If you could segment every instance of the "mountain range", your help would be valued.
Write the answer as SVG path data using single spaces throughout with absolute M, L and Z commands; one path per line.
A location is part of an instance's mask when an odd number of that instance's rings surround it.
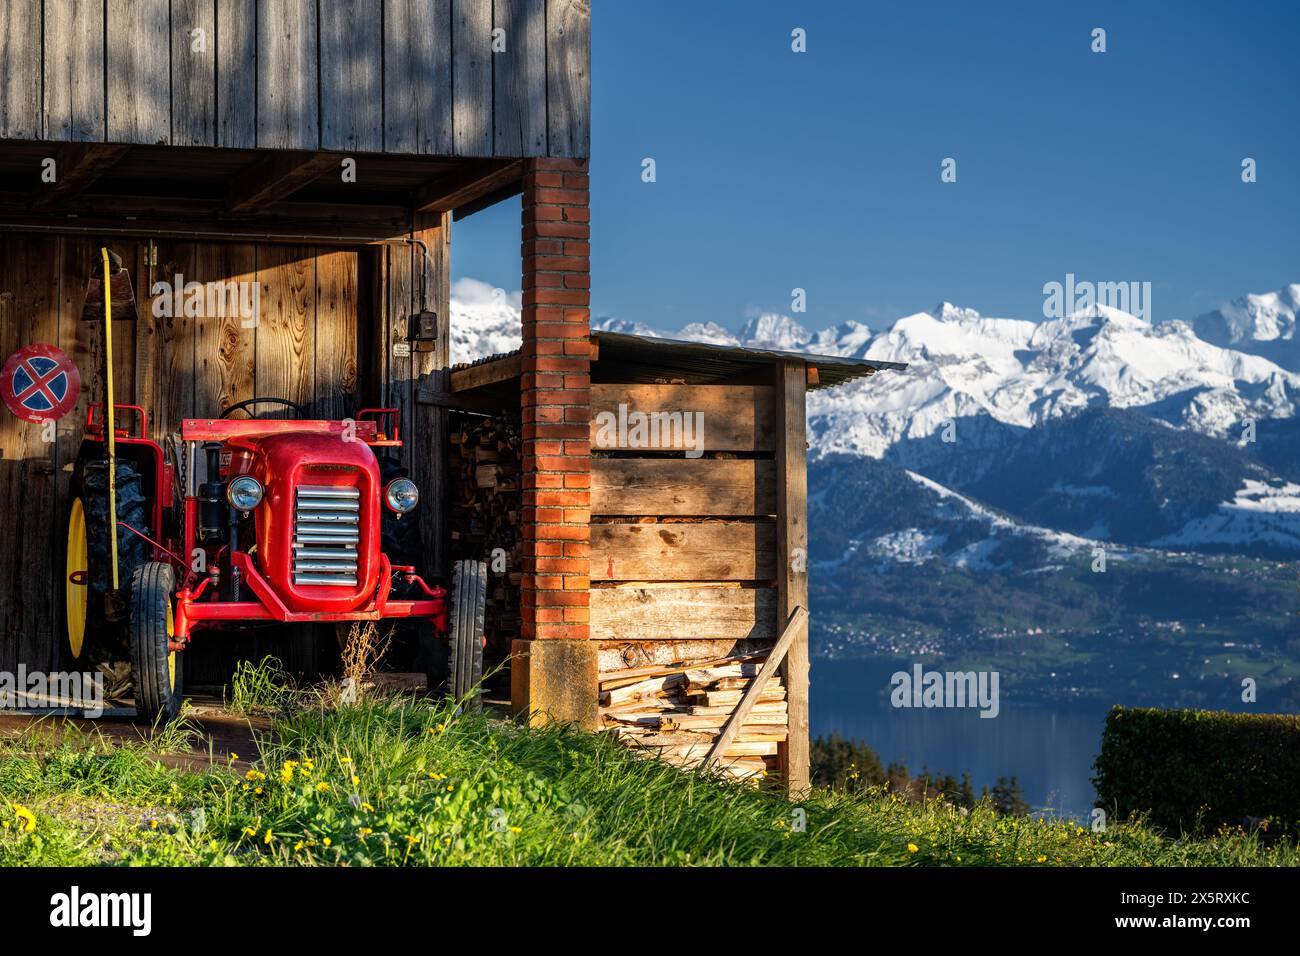
M 908 363 L 905 371 L 887 371 L 809 395 L 811 552 L 816 570 L 814 596 L 836 636 L 823 631 L 822 650 L 897 641 L 897 634 L 915 633 L 922 647 L 950 652 L 972 634 L 1008 631 L 1131 634 L 1177 621 L 1234 644 L 1247 635 L 1275 649 L 1286 644 L 1299 603 L 1287 560 L 1300 555 L 1300 283 L 1271 293 L 1249 294 L 1188 321 L 1149 322 L 1104 305 L 1048 321 L 993 317 L 946 302 L 876 330 L 855 321 L 812 332 L 788 315 L 765 313 L 750 317 L 737 333 L 711 322 L 666 331 L 606 316 L 594 328 L 653 336 Z M 453 294 L 453 354 L 457 362 L 518 345 L 518 300 L 471 280 L 459 280 Z

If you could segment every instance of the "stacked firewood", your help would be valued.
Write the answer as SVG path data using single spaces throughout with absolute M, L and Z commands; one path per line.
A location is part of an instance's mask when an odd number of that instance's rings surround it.
M 520 631 L 519 596 L 522 557 L 521 504 L 521 434 L 514 422 L 465 416 L 450 429 L 451 510 L 450 527 L 453 557 L 486 561 L 490 572 L 485 621 L 490 644 L 496 645 L 493 656 L 503 660 Z
M 600 675 L 600 725 L 624 743 L 682 767 L 700 766 L 762 665 L 764 656 L 750 655 L 695 662 L 684 662 L 607 672 Z M 764 687 L 746 721 L 717 765 L 727 774 L 741 778 L 760 777 L 775 771 L 778 745 L 786 739 L 788 727 L 786 692 L 780 676 L 773 676 Z

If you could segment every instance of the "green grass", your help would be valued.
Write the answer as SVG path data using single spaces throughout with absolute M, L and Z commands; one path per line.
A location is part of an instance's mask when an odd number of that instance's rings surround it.
M 329 711 L 300 696 L 298 705 L 282 713 L 257 765 L 242 774 L 229 766 L 191 774 L 162 764 L 157 743 L 113 745 L 97 735 L 55 734 L 42 728 L 0 743 L 0 853 L 1 865 L 921 865 L 1297 865 L 1300 855 L 1292 843 L 1263 844 L 1242 832 L 1183 839 L 1165 838 L 1138 824 L 1116 825 L 1100 835 L 1061 823 L 999 817 L 987 806 L 964 814 L 939 801 L 917 806 L 881 791 L 851 796 L 820 790 L 795 807 L 777 791 L 678 770 L 635 757 L 606 738 L 558 729 L 533 730 L 421 699 L 383 698 Z M 171 733 L 165 747 L 185 747 L 185 728 Z

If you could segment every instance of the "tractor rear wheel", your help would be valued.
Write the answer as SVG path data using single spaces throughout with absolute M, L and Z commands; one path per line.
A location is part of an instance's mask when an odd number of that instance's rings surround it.
M 113 590 L 111 535 L 113 522 L 109 513 L 108 466 L 106 460 L 81 461 L 73 483 L 72 497 L 81 501 L 88 561 L 84 567 L 89 592 L 87 598 L 92 607 L 108 610 L 103 598 Z M 151 533 L 143 480 L 136 463 L 118 458 L 114 494 L 116 506 L 118 571 L 118 588 L 124 591 L 135 569 L 150 559 L 151 551 L 148 542 L 122 525 L 128 525 L 147 535 Z
M 488 578 L 486 562 L 465 560 L 454 563 L 449 613 L 449 674 L 448 689 L 452 697 L 476 709 L 480 706 L 485 626 L 485 610 Z
M 129 639 L 137 718 L 151 721 L 174 719 L 180 713 L 183 687 L 181 656 L 171 649 L 174 626 L 173 610 L 174 574 L 170 566 L 159 562 L 147 562 L 134 570 L 130 588 Z
M 74 661 L 105 657 L 113 660 L 123 649 L 120 628 L 108 621 L 105 612 L 105 596 L 112 588 L 111 550 L 109 534 L 107 462 L 82 458 L 78 463 L 71 486 L 71 498 L 68 511 L 65 557 L 65 624 L 68 649 Z M 118 460 L 115 493 L 118 519 L 147 534 L 149 529 L 142 478 L 135 464 L 129 461 Z M 133 570 L 149 558 L 146 541 L 124 528 L 118 527 L 119 586 L 127 584 Z

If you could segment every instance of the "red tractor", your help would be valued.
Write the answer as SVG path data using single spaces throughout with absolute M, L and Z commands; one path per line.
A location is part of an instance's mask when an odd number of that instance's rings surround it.
M 147 720 L 176 715 L 182 694 L 180 657 L 197 631 L 214 632 L 272 622 L 309 626 L 332 622 L 418 621 L 449 644 L 449 690 L 458 696 L 471 693 L 481 676 L 486 568 L 482 562 L 459 562 L 453 575 L 453 595 L 417 574 L 419 489 L 394 460 L 375 453 L 400 447 L 396 409 L 365 409 L 353 420 L 310 420 L 301 407 L 282 399 L 256 398 L 227 407 L 218 419 L 187 419 L 165 450 L 149 437 L 144 409 L 117 404 L 110 436 L 99 405 L 92 405 L 73 478 L 67 540 L 67 634 L 73 657 L 85 658 L 91 639 L 127 637 L 138 714 Z M 234 413 L 269 403 L 290 408 L 292 419 L 231 419 Z M 134 417 L 134 428 L 120 427 L 124 417 Z

